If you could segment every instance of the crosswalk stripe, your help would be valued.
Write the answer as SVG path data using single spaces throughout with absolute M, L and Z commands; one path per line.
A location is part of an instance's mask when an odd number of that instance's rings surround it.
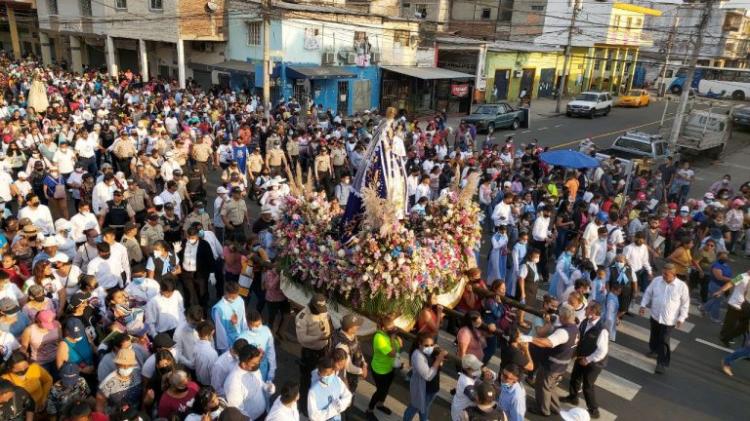
M 720 350 L 730 353 L 733 353 L 734 351 L 733 349 L 718 345 L 700 338 L 695 338 L 695 341 L 714 348 Z
M 374 394 L 376 389 L 374 385 L 368 381 L 359 381 L 356 393 L 353 399 L 353 405 L 365 412 L 369 403 L 370 397 Z M 389 394 L 386 399 L 385 406 L 392 410 L 392 415 L 387 415 L 381 411 L 377 411 L 377 419 L 383 421 L 398 421 L 403 419 L 403 415 L 406 409 L 406 405 Z
M 624 334 L 642 341 L 648 343 L 650 336 L 650 330 L 633 323 L 629 322 L 625 320 L 621 320 L 621 323 L 617 327 L 617 334 Z M 670 338 L 670 347 L 673 351 L 676 349 L 680 342 L 679 340 L 674 338 Z
M 650 309 L 646 307 L 645 313 L 642 317 L 639 313 L 640 307 L 640 302 L 636 303 L 637 302 L 631 302 L 630 308 L 630 312 L 640 317 L 646 318 L 650 318 Z M 696 325 L 688 321 L 686 321 L 678 328 L 675 329 L 685 333 L 690 333 Z
M 641 386 L 607 370 L 602 370 L 595 384 L 605 390 L 626 400 L 631 401 L 637 395 L 641 388 Z
M 600 416 L 599 420 L 608 421 L 614 421 L 617 417 L 616 415 L 600 407 L 599 406 Z M 523 382 L 524 389 L 529 397 L 535 397 L 535 392 L 533 387 L 529 385 L 525 382 Z M 556 387 L 556 392 L 558 396 L 567 396 L 568 393 L 559 386 Z M 563 409 L 568 409 L 574 407 L 567 403 L 560 402 Z M 579 406 L 585 407 L 585 400 L 580 398 Z
M 609 347 L 609 356 L 649 373 L 653 373 L 657 363 L 640 352 L 634 351 L 615 342 L 610 342 Z

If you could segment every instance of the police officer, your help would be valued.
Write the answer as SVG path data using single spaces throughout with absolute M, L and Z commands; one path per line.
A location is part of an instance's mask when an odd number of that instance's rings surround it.
M 146 219 L 146 224 L 140 229 L 140 243 L 144 255 L 147 256 L 151 253 L 155 244 L 159 241 L 164 241 L 164 233 L 163 228 L 160 222 L 160 216 L 156 213 L 150 213 Z
M 206 194 L 205 185 L 206 181 L 205 177 L 198 166 L 194 166 L 191 171 L 187 179 L 186 188 L 191 202 L 200 201 L 204 201 Z
M 99 217 L 99 222 L 100 226 L 114 228 L 116 232 L 116 238 L 119 240 L 122 236 L 126 222 L 135 222 L 135 213 L 127 201 L 124 200 L 122 190 L 115 190 L 113 194 L 113 199 L 106 202 L 105 206 L 103 207 Z
M 242 190 L 237 187 L 233 187 L 231 193 L 231 199 L 225 202 L 221 212 L 221 216 L 225 226 L 225 240 L 244 241 L 245 237 L 244 227 L 248 224 L 249 218 L 246 202 L 242 199 Z
M 604 321 L 601 317 L 601 305 L 593 300 L 586 309 L 586 318 L 581 324 L 579 329 L 580 341 L 576 349 L 576 362 L 572 371 L 569 390 L 570 394 L 561 400 L 578 406 L 578 392 L 583 382 L 583 393 L 591 418 L 596 419 L 600 417 L 595 395 L 595 383 L 597 378 L 606 364 L 609 336 L 608 331 L 604 325 Z
M 531 345 L 539 349 L 542 355 L 541 366 L 535 380 L 535 387 L 536 407 L 530 408 L 530 412 L 545 416 L 550 416 L 552 412 L 560 412 L 559 399 L 555 390 L 562 378 L 574 356 L 579 334 L 578 328 L 575 317 L 575 311 L 569 304 L 565 303 L 559 308 L 559 324 L 548 337 L 530 339 Z
M 143 224 L 147 215 L 147 208 L 150 207 L 150 200 L 146 191 L 138 185 L 132 177 L 127 179 L 128 188 L 125 193 L 125 199 L 135 213 L 136 222 Z
M 183 224 L 183 230 L 186 231 L 193 225 L 197 223 L 206 229 L 211 230 L 212 228 L 211 217 L 206 211 L 204 202 L 200 201 L 194 201 L 193 204 L 193 210 L 187 215 Z

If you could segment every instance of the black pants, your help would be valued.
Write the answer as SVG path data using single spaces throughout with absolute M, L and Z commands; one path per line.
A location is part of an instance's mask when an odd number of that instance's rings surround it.
M 379 374 L 373 371 L 372 374 L 376 387 L 376 391 L 371 398 L 368 405 L 368 410 L 371 411 L 379 404 L 383 404 L 387 396 L 395 374 L 395 370 L 391 370 L 388 374 Z
M 571 374 L 569 392 L 571 397 L 577 397 L 578 391 L 583 383 L 583 393 L 588 409 L 591 410 L 598 409 L 598 405 L 596 401 L 595 390 L 595 382 L 602 370 L 602 367 L 598 364 L 589 364 L 585 366 L 575 363 Z
M 730 305 L 727 305 L 727 310 L 720 333 L 720 339 L 724 342 L 728 342 L 739 336 L 747 333 L 748 329 L 748 320 L 741 311 Z
M 650 332 L 649 345 L 650 351 L 657 354 L 657 364 L 668 367 L 671 357 L 670 340 L 672 331 L 674 326 L 665 325 L 660 323 L 654 319 L 650 317 Z
M 539 250 L 540 254 L 540 259 L 537 267 L 539 271 L 539 275 L 545 280 L 549 280 L 548 259 L 548 254 L 547 245 L 546 241 L 542 241 L 532 240 L 532 244 L 531 244 L 533 248 Z

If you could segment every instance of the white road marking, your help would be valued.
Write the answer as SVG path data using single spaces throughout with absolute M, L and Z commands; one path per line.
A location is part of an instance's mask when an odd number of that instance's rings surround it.
M 370 397 L 374 394 L 376 389 L 374 385 L 368 381 L 364 381 L 360 380 L 355 394 L 353 400 L 353 405 L 364 412 L 367 408 L 369 403 Z M 391 415 L 387 415 L 380 411 L 376 411 L 378 420 L 387 421 L 398 421 L 403 419 L 403 414 L 407 408 L 405 404 L 388 394 L 384 405 L 393 411 Z
M 531 132 L 531 130 L 526 130 L 521 132 L 522 134 L 526 134 Z
M 700 338 L 695 338 L 696 341 L 705 345 L 707 345 L 716 349 L 724 351 L 728 353 L 733 353 L 734 351 L 735 350 L 719 345 L 715 344 L 711 342 L 704 340 Z
M 624 334 L 642 341 L 648 344 L 650 335 L 650 330 L 633 323 L 629 322 L 625 320 L 621 320 L 621 323 L 617 327 L 617 334 Z M 674 338 L 670 338 L 670 346 L 673 351 L 676 349 L 680 342 L 680 341 Z
M 685 333 L 690 333 L 696 325 L 688 321 L 686 321 L 678 328 L 675 329 Z M 641 317 L 639 313 L 640 307 L 640 302 L 632 301 L 630 307 L 630 312 L 635 315 Z M 645 311 L 644 318 L 650 318 L 650 309 L 646 307 Z
M 609 356 L 619 360 L 648 373 L 653 373 L 656 366 L 656 361 L 647 357 L 643 353 L 635 351 L 615 342 L 610 342 L 609 347 Z
M 561 127 L 564 125 L 562 124 L 558 124 L 553 127 L 557 128 Z
M 549 129 L 546 127 L 540 127 L 542 128 L 538 128 L 537 131 L 543 131 Z
M 611 393 L 621 397 L 629 401 L 633 399 L 641 389 L 641 386 L 611 372 L 606 370 L 602 370 L 595 384 L 605 390 Z
M 599 407 L 600 415 L 600 420 L 613 421 L 618 417 L 612 413 L 601 407 Z M 535 397 L 535 392 L 533 387 L 529 385 L 525 382 L 523 382 L 524 389 L 526 390 L 527 395 L 531 397 Z M 562 397 L 567 396 L 568 392 L 564 390 L 559 386 L 555 389 L 557 394 Z M 579 396 L 579 406 L 585 408 L 585 401 L 582 396 Z M 560 402 L 563 409 L 568 409 L 574 407 L 567 403 Z

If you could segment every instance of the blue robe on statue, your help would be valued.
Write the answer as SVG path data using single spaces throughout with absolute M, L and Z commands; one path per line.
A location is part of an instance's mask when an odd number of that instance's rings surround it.
M 511 265 L 511 270 L 506 279 L 506 295 L 512 297 L 516 296 L 517 281 L 520 272 L 520 268 L 527 254 L 527 244 L 519 242 L 517 242 L 513 247 L 511 255 L 512 260 Z
M 490 287 L 497 280 L 505 280 L 507 273 L 508 240 L 507 234 L 495 233 L 491 239 L 492 247 L 488 260 L 487 274 L 486 277 L 487 283 Z
M 567 286 L 570 284 L 570 278 L 574 270 L 572 263 L 572 255 L 568 252 L 563 252 L 558 258 L 555 271 L 551 279 L 548 292 L 551 295 L 559 299 Z

